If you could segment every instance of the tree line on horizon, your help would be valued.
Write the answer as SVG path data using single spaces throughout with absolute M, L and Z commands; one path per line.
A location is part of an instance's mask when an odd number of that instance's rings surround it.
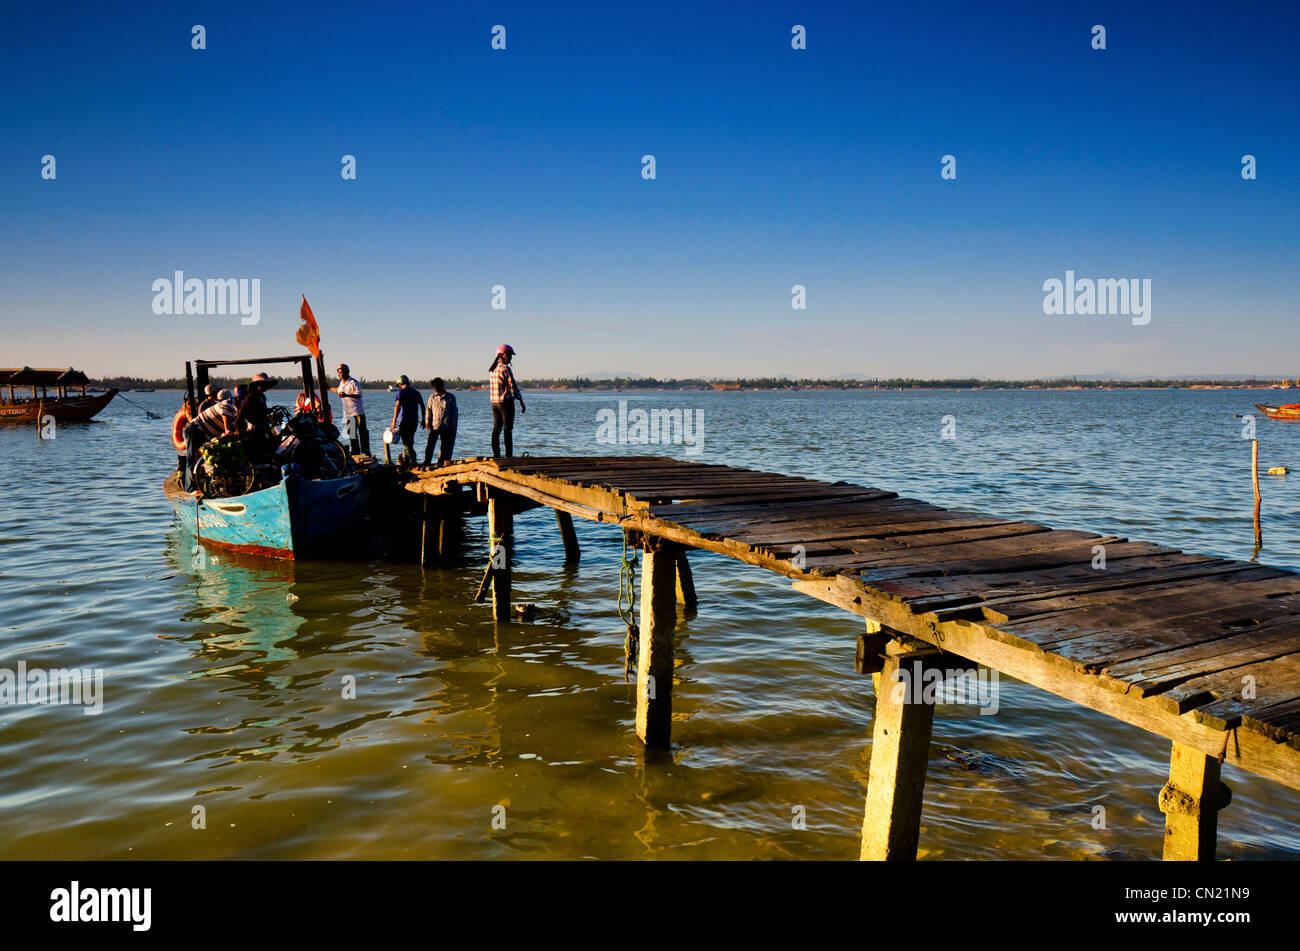
M 1132 388 L 1177 388 L 1193 386 L 1267 386 L 1277 381 L 1270 379 L 1226 380 L 1198 379 L 1105 380 L 1068 378 L 1012 380 L 991 380 L 972 378 L 908 378 L 854 379 L 765 377 L 751 378 L 667 378 L 646 377 L 597 379 L 577 377 L 573 378 L 532 378 L 519 380 L 520 387 L 535 389 L 606 390 L 712 389 L 714 384 L 728 388 L 775 390 L 820 389 L 857 390 L 886 389 L 1010 389 L 1075 387 L 1089 389 Z M 184 378 L 151 378 L 115 376 L 91 379 L 92 385 L 105 388 L 114 386 L 120 390 L 155 389 L 185 389 Z M 485 389 L 484 379 L 448 378 L 446 384 L 449 390 Z M 363 389 L 384 391 L 393 385 L 391 381 L 357 377 Z M 210 381 L 221 387 L 230 388 L 240 382 L 248 382 L 244 377 L 212 377 Z M 416 379 L 412 381 L 417 388 L 430 384 L 427 379 Z M 337 378 L 329 377 L 326 383 L 332 388 L 338 385 Z M 296 381 L 285 378 L 284 383 L 293 385 Z

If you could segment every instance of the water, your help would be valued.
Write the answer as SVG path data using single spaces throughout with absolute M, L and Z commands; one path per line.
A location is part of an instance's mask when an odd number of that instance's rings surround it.
M 105 710 L 95 717 L 73 707 L 0 707 L 0 858 L 853 858 L 857 855 L 872 707 L 870 681 L 851 670 L 860 620 L 794 592 L 784 579 L 706 552 L 693 555 L 700 613 L 680 626 L 673 753 L 647 760 L 633 734 L 634 697 L 622 677 L 622 628 L 617 615 L 619 532 L 579 521 L 582 566 L 567 571 L 552 512 L 541 509 L 517 517 L 516 599 L 543 607 L 541 621 L 494 627 L 488 605 L 472 603 L 488 545 L 482 519 L 465 522 L 465 558 L 441 571 L 392 562 L 359 546 L 350 561 L 289 565 L 217 559 L 197 568 L 159 487 L 175 462 L 167 432 L 177 393 L 127 394 L 167 418 L 158 423 L 119 399 L 93 424 L 63 426 L 53 441 L 39 441 L 33 427 L 0 427 L 0 666 L 104 668 Z M 706 431 L 699 459 L 879 486 L 932 501 L 1245 559 L 1252 553 L 1249 447 L 1233 414 L 1253 411 L 1250 391 L 989 392 L 532 393 L 517 428 L 516 451 L 538 454 L 627 451 L 595 443 L 596 412 L 626 397 L 632 406 L 702 408 Z M 921 838 L 923 858 L 1155 858 L 1164 825 L 1155 798 L 1166 777 L 1168 742 L 1004 677 L 996 717 L 953 705 L 938 709 Z M 1299 794 L 1227 767 L 1234 802 L 1220 817 L 1221 857 L 1300 858 Z M 1263 477 L 1264 563 L 1300 568 L 1296 477 Z M 1300 426 L 1259 420 L 1262 465 L 1300 466 Z M 486 453 L 488 418 L 485 393 L 464 393 L 458 452 Z M 369 394 L 376 441 L 385 397 Z M 939 438 L 945 415 L 954 417 L 956 439 Z M 1093 805 L 1105 806 L 1106 829 L 1093 829 Z M 355 677 L 356 699 L 342 699 L 344 676 Z M 806 812 L 806 830 L 791 828 L 796 805 Z M 506 829 L 492 829 L 495 806 L 504 806 Z M 204 807 L 206 829 L 193 829 L 196 805 Z

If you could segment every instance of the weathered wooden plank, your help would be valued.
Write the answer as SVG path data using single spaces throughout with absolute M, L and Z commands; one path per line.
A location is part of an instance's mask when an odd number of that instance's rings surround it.
M 1147 731 L 1176 741 L 1244 769 L 1300 790 L 1300 757 L 1294 749 L 1254 732 L 1243 730 L 1231 735 L 1156 706 L 1151 698 L 1141 698 L 1107 689 L 1096 676 L 1084 676 L 1051 662 L 1051 657 L 1026 642 L 1018 642 L 989 625 L 957 620 L 938 624 L 912 614 L 905 604 L 870 592 L 858 582 L 842 577 L 820 580 L 794 580 L 794 588 L 852 612 L 875 619 L 884 626 L 938 646 L 948 652 L 986 666 Z

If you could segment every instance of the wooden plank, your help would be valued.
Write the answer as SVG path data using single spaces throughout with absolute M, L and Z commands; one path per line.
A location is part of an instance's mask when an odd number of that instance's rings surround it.
M 936 624 L 925 618 L 913 615 L 905 604 L 872 593 L 860 584 L 843 577 L 821 580 L 794 580 L 794 587 L 798 590 L 953 653 L 1147 731 L 1177 741 L 1213 756 L 1223 755 L 1225 762 L 1300 790 L 1300 754 L 1283 744 L 1244 729 L 1232 735 L 1155 706 L 1153 701 L 1109 690 L 1094 676 L 1083 676 L 1052 663 L 1047 655 L 1026 642 L 1016 643 L 992 626 L 959 620 Z
M 1300 698 L 1300 654 L 1293 653 L 1288 655 L 1218 671 L 1183 681 L 1154 696 L 1154 702 L 1164 709 L 1181 714 L 1211 701 L 1236 698 L 1259 707 Z M 1254 693 L 1253 697 L 1246 695 L 1250 690 Z

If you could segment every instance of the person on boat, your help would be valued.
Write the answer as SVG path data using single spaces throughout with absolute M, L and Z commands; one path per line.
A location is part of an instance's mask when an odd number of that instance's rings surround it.
M 197 411 L 201 412 L 212 406 L 217 401 L 218 387 L 214 384 L 209 383 L 205 386 L 204 391 L 205 397 L 200 403 Z
M 422 395 L 412 386 L 408 377 L 404 374 L 398 377 L 392 428 L 397 432 L 413 466 L 415 458 L 414 439 L 417 427 L 424 425 L 424 408 Z
M 349 435 L 350 447 L 353 454 L 371 455 L 362 391 L 358 381 L 350 376 L 350 367 L 346 364 L 339 364 L 336 371 L 340 382 L 335 390 L 342 402 L 345 421 L 345 432 Z
M 500 457 L 500 435 L 504 432 L 506 457 L 513 456 L 512 434 L 514 419 L 514 399 L 519 401 L 521 413 L 527 413 L 524 401 L 511 369 L 510 364 L 515 352 L 509 344 L 503 344 L 498 347 L 496 356 L 489 370 L 489 386 L 493 420 L 492 437 L 491 435 L 493 457 Z
M 182 487 L 187 491 L 194 491 L 195 466 L 198 462 L 202 446 L 212 438 L 237 431 L 236 419 L 238 412 L 234 402 L 234 394 L 229 390 L 223 389 L 218 392 L 212 405 L 200 411 L 185 427 L 186 463 Z
M 270 377 L 264 372 L 260 372 L 249 381 L 247 394 L 239 404 L 235 431 L 247 432 L 246 449 L 251 450 L 250 455 L 258 455 L 269 456 L 274 450 L 275 441 L 266 396 L 266 391 L 276 386 L 278 381 Z
M 437 377 L 430 381 L 434 391 L 428 400 L 425 422 L 428 433 L 423 464 L 427 468 L 431 463 L 432 453 L 435 445 L 441 438 L 441 447 L 438 460 L 440 464 L 451 461 L 458 425 L 458 410 L 455 395 L 446 391 L 443 378 Z

